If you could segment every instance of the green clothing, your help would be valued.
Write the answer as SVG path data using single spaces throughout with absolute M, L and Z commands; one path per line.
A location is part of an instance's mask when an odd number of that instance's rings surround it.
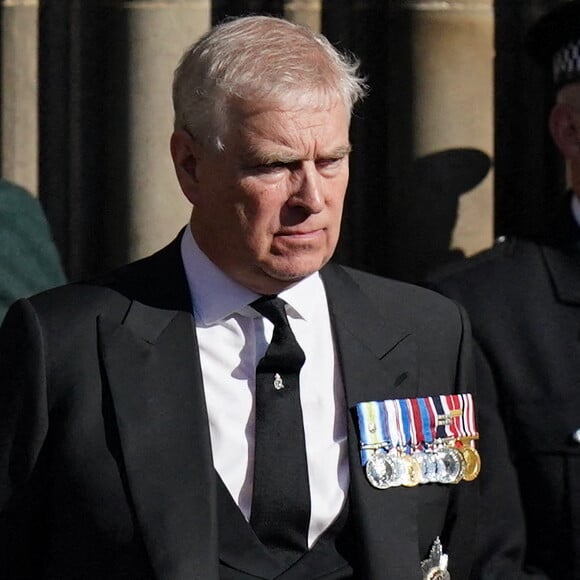
M 0 323 L 10 304 L 19 298 L 31 295 L 66 282 L 58 253 L 54 244 L 47 220 L 39 202 L 25 190 L 3 179 L 0 179 Z

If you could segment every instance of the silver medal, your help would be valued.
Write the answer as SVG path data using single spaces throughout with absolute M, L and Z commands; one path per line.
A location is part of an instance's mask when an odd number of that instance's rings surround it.
M 380 449 L 374 453 L 368 461 L 365 468 L 367 478 L 373 487 L 380 489 L 386 489 L 390 487 L 401 485 L 402 477 L 402 468 L 395 455 L 389 455 L 384 449 Z
M 458 483 L 463 477 L 465 470 L 465 461 L 462 454 L 457 449 L 450 447 L 441 447 L 436 451 L 437 469 L 437 482 L 445 484 L 451 484 Z
M 427 451 L 415 451 L 414 456 L 420 468 L 420 483 L 424 484 L 432 482 L 437 482 L 437 460 L 434 453 Z

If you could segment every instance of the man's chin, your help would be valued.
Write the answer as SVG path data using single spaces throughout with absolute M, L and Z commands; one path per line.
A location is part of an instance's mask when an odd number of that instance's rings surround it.
M 279 282 L 291 284 L 296 283 L 305 278 L 318 271 L 327 263 L 328 259 L 321 259 L 304 262 L 297 264 L 291 264 L 275 265 L 267 264 L 262 267 L 262 271 L 270 278 Z

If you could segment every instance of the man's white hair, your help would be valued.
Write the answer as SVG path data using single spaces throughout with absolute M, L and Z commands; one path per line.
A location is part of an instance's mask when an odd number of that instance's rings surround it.
M 227 21 L 213 28 L 184 53 L 175 72 L 173 86 L 173 99 L 175 114 L 175 129 L 185 129 L 195 138 L 223 150 L 223 136 L 227 128 L 229 103 L 234 99 L 298 106 L 314 102 L 323 106 L 341 100 L 350 114 L 355 103 L 366 94 L 365 80 L 358 74 L 359 62 L 353 55 L 339 53 L 324 36 L 304 27 L 279 18 L 264 16 L 250 16 Z

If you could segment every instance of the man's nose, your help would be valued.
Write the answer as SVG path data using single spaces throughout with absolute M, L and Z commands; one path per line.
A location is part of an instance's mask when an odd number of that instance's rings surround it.
M 324 207 L 324 202 L 322 178 L 316 167 L 315 163 L 309 163 L 304 166 L 300 173 L 300 178 L 296 191 L 292 196 L 289 204 L 302 207 L 312 213 L 319 213 Z

